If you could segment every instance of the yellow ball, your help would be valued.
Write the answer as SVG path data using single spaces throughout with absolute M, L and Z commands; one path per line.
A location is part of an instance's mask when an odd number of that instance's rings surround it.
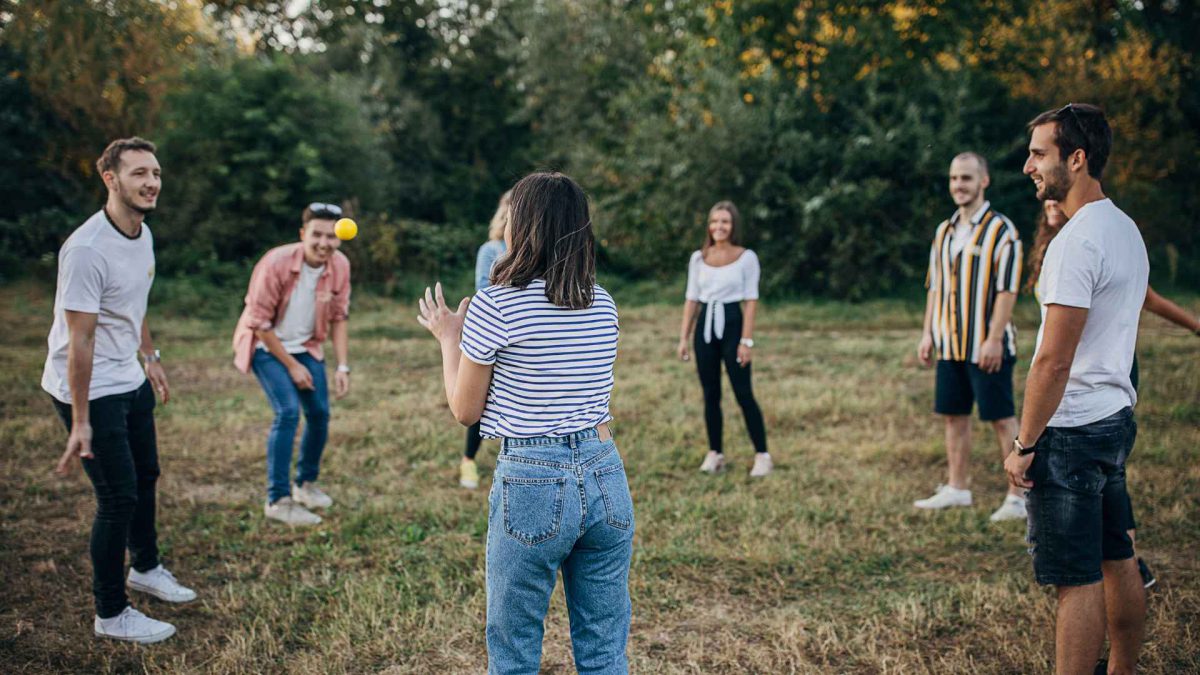
M 355 238 L 358 231 L 358 227 L 355 221 L 349 218 L 340 218 L 335 224 L 335 233 L 338 238 L 345 241 L 351 240 Z

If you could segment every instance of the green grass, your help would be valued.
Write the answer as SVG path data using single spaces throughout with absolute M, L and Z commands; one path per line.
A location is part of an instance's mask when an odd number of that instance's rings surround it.
M 485 488 L 471 493 L 455 486 L 462 433 L 443 404 L 437 349 L 415 323 L 412 303 L 357 294 L 351 326 L 354 389 L 336 404 L 322 482 L 338 501 L 320 528 L 297 532 L 263 520 L 264 442 L 271 414 L 255 380 L 234 370 L 228 345 L 242 290 L 187 297 L 184 309 L 152 309 L 152 324 L 166 359 L 175 400 L 160 409 L 160 538 L 168 564 L 201 598 L 181 608 L 135 596 L 137 606 L 180 627 L 176 638 L 148 649 L 93 639 L 87 536 L 95 501 L 81 472 L 64 481 L 50 473 L 66 437 L 39 385 L 52 298 L 45 286 L 6 286 L 0 303 L 0 504 L 0 660 L 6 672 L 483 672 Z M 989 525 L 986 517 L 1001 501 L 1005 485 L 992 432 L 977 423 L 973 473 L 977 507 L 946 513 L 918 513 L 909 506 L 944 478 L 941 426 L 931 413 L 932 375 L 914 364 L 921 306 L 905 301 L 767 303 L 760 313 L 755 381 L 778 471 L 763 482 L 746 477 L 753 453 L 727 389 L 726 442 L 733 470 L 713 478 L 696 472 L 706 446 L 694 366 L 672 359 L 679 314 L 677 305 L 640 304 L 635 284 L 615 291 L 623 315 L 614 404 L 614 432 L 627 464 L 638 521 L 631 581 L 634 609 L 630 651 L 634 672 L 1032 673 L 1050 669 L 1052 654 L 1052 593 L 1034 584 L 1020 524 Z M 1128 474 L 1141 527 L 1140 548 L 1161 579 L 1152 593 L 1143 673 L 1180 673 L 1200 670 L 1200 525 L 1200 418 L 1197 340 L 1155 318 L 1145 318 L 1140 341 L 1144 398 L 1138 406 L 1140 433 Z M 560 589 L 547 619 L 544 672 L 571 672 L 568 625 Z M 1016 374 L 1021 387 L 1036 328 L 1036 307 L 1024 300 L 1017 314 L 1022 357 Z M 485 443 L 480 462 L 490 470 L 496 445 Z

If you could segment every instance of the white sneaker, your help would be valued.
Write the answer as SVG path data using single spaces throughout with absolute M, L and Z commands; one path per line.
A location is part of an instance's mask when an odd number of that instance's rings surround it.
M 292 499 L 302 505 L 309 508 L 327 508 L 332 506 L 333 502 L 332 498 L 322 491 L 315 482 L 309 482 L 302 484 L 294 484 L 292 488 Z
M 725 463 L 724 454 L 709 450 L 700 468 L 700 471 L 712 474 L 717 473 L 724 469 Z
M 163 641 L 175 634 L 176 630 L 172 624 L 152 619 L 131 607 L 126 607 L 124 611 L 115 617 L 104 619 L 96 616 L 94 620 L 94 632 L 96 636 L 125 641 L 147 644 Z
M 947 485 L 940 485 L 934 495 L 929 498 L 915 501 L 912 506 L 921 509 L 941 509 L 949 507 L 968 507 L 972 505 L 972 495 L 970 490 L 957 488 Z
M 293 526 L 307 526 L 322 523 L 321 517 L 313 513 L 295 502 L 289 497 L 284 497 L 272 503 L 267 503 L 264 508 L 264 514 L 268 517 Z
M 750 477 L 764 477 L 771 473 L 773 469 L 773 462 L 769 453 L 756 453 L 753 467 L 749 473 Z
M 1026 500 L 1020 496 L 1008 494 L 1003 503 L 989 518 L 989 522 L 999 522 L 1009 520 L 1027 520 Z
M 127 586 L 131 589 L 147 593 L 167 602 L 180 603 L 187 602 L 195 599 L 197 595 L 194 591 L 179 584 L 173 574 L 160 564 L 156 568 L 144 573 L 131 568 L 127 581 Z

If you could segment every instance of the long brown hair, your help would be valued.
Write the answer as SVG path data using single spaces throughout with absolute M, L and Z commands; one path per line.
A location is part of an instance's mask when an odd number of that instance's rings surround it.
M 1050 242 L 1057 235 L 1058 231 L 1049 225 L 1044 206 L 1039 211 L 1037 219 L 1037 226 L 1033 248 L 1028 257 L 1026 265 L 1028 272 L 1025 288 L 1027 292 L 1034 292 L 1041 272 L 1044 256 Z
M 524 289 L 535 279 L 542 278 L 546 281 L 545 296 L 554 305 L 569 309 L 583 309 L 592 306 L 596 274 L 595 261 L 595 243 L 586 194 L 579 185 L 566 175 L 555 172 L 536 172 L 520 180 L 511 190 L 511 207 L 508 225 L 512 244 L 509 252 L 497 261 L 492 274 L 492 283 Z
M 705 239 L 701 249 L 703 258 L 707 260 L 707 252 L 715 243 L 708 225 L 711 218 L 712 213 L 719 210 L 727 211 L 730 215 L 731 219 L 731 232 L 729 238 L 730 245 L 740 245 L 740 239 L 741 221 L 740 214 L 736 206 L 732 201 L 726 200 L 722 200 L 713 205 L 709 210 L 705 222 Z

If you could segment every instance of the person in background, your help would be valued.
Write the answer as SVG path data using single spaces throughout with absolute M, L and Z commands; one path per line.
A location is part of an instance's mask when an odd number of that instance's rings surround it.
M 505 192 L 500 199 L 498 206 L 491 220 L 488 233 L 488 241 L 478 248 L 475 269 L 475 288 L 477 292 L 491 285 L 490 278 L 493 267 L 498 259 L 506 250 L 505 237 L 509 216 L 511 190 Z M 477 489 L 479 482 L 479 473 L 475 458 L 481 444 L 480 424 L 478 422 L 467 428 L 464 453 L 460 463 L 459 482 L 462 487 L 469 489 Z

